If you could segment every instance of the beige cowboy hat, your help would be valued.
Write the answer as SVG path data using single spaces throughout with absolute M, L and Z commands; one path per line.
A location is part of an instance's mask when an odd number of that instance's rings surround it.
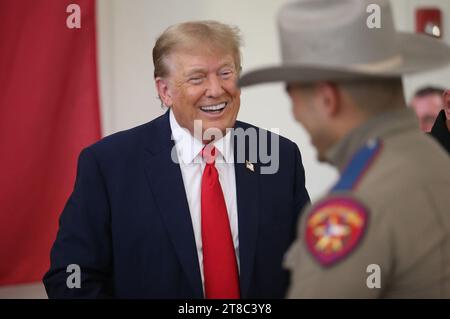
M 283 6 L 278 13 L 278 23 L 281 45 L 282 61 L 281 65 L 254 70 L 243 75 L 239 81 L 240 87 L 259 83 L 279 81 L 290 82 L 308 82 L 340 80 L 354 80 L 370 77 L 389 78 L 439 68 L 450 62 L 450 48 L 440 40 L 424 35 L 395 31 L 389 0 L 300 0 Z

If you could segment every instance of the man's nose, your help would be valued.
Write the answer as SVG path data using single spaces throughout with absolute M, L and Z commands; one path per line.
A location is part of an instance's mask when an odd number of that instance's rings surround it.
M 221 79 L 220 79 L 216 76 L 211 76 L 209 79 L 206 94 L 207 97 L 216 98 L 221 96 L 224 92 Z

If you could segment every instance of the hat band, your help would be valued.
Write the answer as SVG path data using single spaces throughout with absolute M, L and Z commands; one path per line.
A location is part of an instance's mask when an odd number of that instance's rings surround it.
M 372 63 L 366 64 L 352 64 L 351 68 L 357 71 L 361 71 L 371 73 L 377 73 L 391 70 L 394 68 L 401 66 L 404 62 L 403 56 L 402 54 L 398 54 L 394 56 L 383 60 Z

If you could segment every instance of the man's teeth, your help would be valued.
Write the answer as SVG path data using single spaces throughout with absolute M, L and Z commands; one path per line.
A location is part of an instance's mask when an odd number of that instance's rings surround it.
M 224 109 L 226 105 L 226 103 L 221 103 L 221 104 L 206 106 L 201 107 L 201 110 L 207 112 L 211 112 L 216 111 L 214 112 L 220 111 Z

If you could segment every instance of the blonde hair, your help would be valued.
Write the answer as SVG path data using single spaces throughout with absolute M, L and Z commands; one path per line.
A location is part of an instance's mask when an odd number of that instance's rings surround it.
M 220 50 L 224 52 L 232 52 L 236 69 L 239 74 L 241 69 L 241 54 L 240 49 L 242 42 L 239 28 L 221 23 L 216 21 L 191 21 L 173 25 L 166 29 L 158 38 L 153 49 L 154 77 L 164 77 L 168 75 L 168 68 L 165 59 L 174 51 L 180 49 L 189 49 L 197 45 L 206 45 L 212 50 Z

